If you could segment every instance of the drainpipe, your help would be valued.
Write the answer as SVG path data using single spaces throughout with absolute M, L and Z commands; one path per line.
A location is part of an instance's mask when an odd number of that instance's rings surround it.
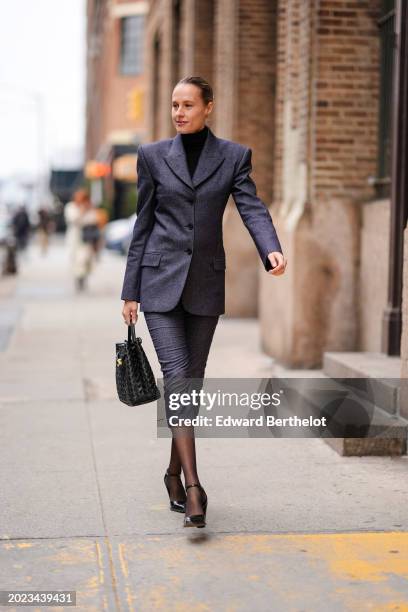
M 382 352 L 392 356 L 399 356 L 400 352 L 402 328 L 402 293 L 403 271 L 403 233 L 407 224 L 408 214 L 408 39 L 408 2 L 404 0 L 396 0 L 395 38 L 394 61 L 393 88 L 392 139 L 391 198 L 390 245 L 388 284 L 388 304 L 383 313 L 382 338 Z

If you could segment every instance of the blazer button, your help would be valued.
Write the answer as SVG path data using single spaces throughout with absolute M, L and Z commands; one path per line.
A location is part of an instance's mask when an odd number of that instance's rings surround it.
M 192 254 L 192 249 L 188 248 L 184 250 L 186 251 L 185 252 L 188 254 Z
M 186 227 L 189 229 L 193 229 L 193 224 L 189 223 Z

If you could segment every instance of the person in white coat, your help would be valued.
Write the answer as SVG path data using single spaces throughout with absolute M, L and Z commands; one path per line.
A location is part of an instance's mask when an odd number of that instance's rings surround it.
M 99 236 L 98 217 L 96 209 L 92 206 L 88 193 L 85 189 L 79 189 L 74 194 L 73 200 L 67 203 L 64 210 L 65 221 L 67 226 L 66 239 L 72 272 L 77 290 L 82 292 L 86 287 L 86 282 L 94 264 L 96 252 L 96 247 L 99 240 Z

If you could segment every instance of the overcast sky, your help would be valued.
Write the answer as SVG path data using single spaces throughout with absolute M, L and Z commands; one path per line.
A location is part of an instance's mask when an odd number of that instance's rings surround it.
M 1 17 L 0 22 L 0 132 L 1 136 L 0 159 L 0 179 L 16 172 L 37 173 L 41 157 L 47 162 L 54 162 L 74 156 L 83 150 L 85 97 L 85 0 L 0 0 Z M 40 101 L 35 97 L 36 93 L 40 94 Z M 42 136 L 39 142 L 39 131 Z

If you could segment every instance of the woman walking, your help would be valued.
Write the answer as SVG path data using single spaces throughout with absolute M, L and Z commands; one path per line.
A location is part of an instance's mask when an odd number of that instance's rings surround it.
M 79 189 L 74 194 L 73 200 L 67 203 L 64 210 L 64 216 L 67 227 L 66 238 L 66 242 L 68 249 L 72 272 L 74 278 L 76 290 L 80 293 L 86 289 L 86 282 L 94 264 L 96 251 L 95 246 L 99 239 L 98 216 L 96 210 L 92 204 L 87 189 Z
M 138 146 L 138 212 L 128 256 L 121 297 L 124 302 L 122 314 L 127 325 L 137 322 L 139 302 L 155 348 L 163 376 L 167 424 L 173 433 L 170 460 L 164 479 L 169 496 L 171 510 L 185 512 L 184 527 L 205 527 L 207 495 L 199 480 L 196 462 L 194 428 L 174 426 L 168 420 L 174 413 L 169 410 L 169 395 L 176 390 L 180 392 L 189 379 L 203 379 L 210 348 L 219 317 L 225 310 L 225 274 L 226 262 L 222 236 L 222 218 L 229 196 L 233 197 L 239 212 L 256 246 L 266 271 L 275 276 L 283 274 L 287 264 L 269 212 L 256 193 L 256 187 L 249 175 L 251 171 L 251 149 L 240 144 L 217 137 L 205 123 L 214 106 L 212 87 L 201 77 L 186 77 L 177 83 L 172 93 L 172 117 L 177 133 L 176 137 Z M 185 488 L 180 477 L 181 469 L 184 476 Z

